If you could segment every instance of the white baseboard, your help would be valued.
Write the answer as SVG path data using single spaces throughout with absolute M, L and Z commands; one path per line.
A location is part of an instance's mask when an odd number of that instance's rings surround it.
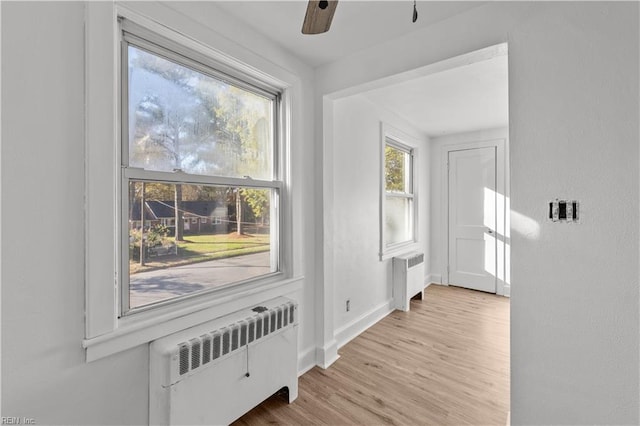
M 316 350 L 315 346 L 305 350 L 298 354 L 298 378 L 304 374 L 316 366 Z
M 510 285 L 505 285 L 503 290 L 504 292 L 503 296 L 504 295 L 506 297 L 510 297 Z
M 393 311 L 394 309 L 394 303 L 393 299 L 391 299 L 371 310 L 372 311 L 367 312 L 348 324 L 336 330 L 335 334 L 335 338 L 337 342 L 337 347 L 339 348 L 343 346 Z
M 336 339 L 329 342 L 323 347 L 318 347 L 315 351 L 316 365 L 320 366 L 321 368 L 326 369 L 332 364 L 339 358 L 337 351 L 338 347 Z
M 427 277 L 426 284 L 427 282 L 427 286 L 432 283 L 437 284 L 442 284 L 442 278 L 441 274 L 429 274 Z

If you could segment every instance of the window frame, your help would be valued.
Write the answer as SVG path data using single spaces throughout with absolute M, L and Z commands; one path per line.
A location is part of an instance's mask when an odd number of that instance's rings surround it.
M 419 166 L 418 157 L 418 141 L 404 132 L 386 123 L 381 123 L 380 150 L 381 165 L 380 170 L 380 248 L 379 255 L 381 261 L 419 249 L 418 225 L 419 221 L 418 197 L 418 170 Z M 387 202 L 388 197 L 410 200 L 411 204 L 410 211 L 411 239 L 399 242 L 387 244 L 386 222 Z M 386 191 L 386 154 L 384 149 L 388 146 L 403 152 L 409 155 L 409 165 L 410 169 L 407 173 L 409 178 L 408 184 L 410 191 L 400 192 Z
M 249 282 L 265 282 L 283 275 L 280 262 L 284 254 L 280 242 L 283 236 L 280 215 L 284 183 L 281 177 L 280 140 L 281 131 L 280 126 L 281 91 L 237 70 L 229 71 L 224 65 L 159 34 L 149 30 L 123 17 L 118 17 L 118 33 L 120 37 L 120 81 L 120 110 L 119 154 L 121 174 L 118 190 L 120 205 L 120 219 L 117 226 L 120 231 L 120 244 L 116 256 L 119 260 L 119 314 L 120 318 L 180 302 L 181 300 L 198 297 L 208 293 L 215 293 L 225 288 L 241 286 Z M 132 308 L 130 303 L 128 186 L 133 181 L 174 184 L 224 186 L 232 188 L 255 188 L 272 190 L 272 213 L 276 219 L 271 234 L 271 261 L 276 269 L 272 272 L 248 279 L 228 283 L 218 287 L 186 294 Z M 170 172 L 151 170 L 129 166 L 129 105 L 128 54 L 130 46 L 177 64 L 209 77 L 266 98 L 272 102 L 271 180 L 217 175 L 192 174 L 181 171 Z M 192 225 L 197 223 L 197 219 L 185 217 L 184 222 Z
M 227 44 L 210 28 L 164 15 L 161 5 L 139 5 L 108 2 L 89 2 L 85 8 L 85 146 L 85 246 L 84 253 L 85 275 L 85 330 L 82 346 L 85 350 L 86 362 L 91 362 L 147 343 L 151 341 L 284 294 L 298 294 L 302 289 L 304 279 L 300 257 L 293 255 L 303 243 L 298 224 L 293 222 L 293 212 L 301 208 L 300 197 L 291 196 L 301 191 L 292 185 L 292 177 L 301 175 L 290 163 L 297 151 L 292 145 L 292 138 L 301 139 L 304 135 L 302 109 L 294 106 L 303 96 L 304 79 L 297 73 L 251 51 L 241 45 Z M 278 114 L 278 128 L 282 131 L 277 139 L 280 163 L 274 166 L 284 185 L 280 195 L 278 221 L 272 220 L 271 224 L 280 228 L 280 275 L 259 281 L 221 289 L 214 293 L 205 293 L 167 305 L 121 317 L 119 313 L 119 294 L 118 287 L 121 262 L 116 252 L 120 249 L 120 231 L 121 200 L 118 193 L 121 177 L 120 145 L 120 18 L 124 18 L 220 64 L 220 71 L 236 71 L 281 92 Z

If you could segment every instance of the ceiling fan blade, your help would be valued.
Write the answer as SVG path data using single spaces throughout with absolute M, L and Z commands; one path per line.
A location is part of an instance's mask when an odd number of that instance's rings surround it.
M 338 2 L 337 0 L 309 0 L 302 28 L 302 34 L 318 34 L 323 33 L 329 30 Z

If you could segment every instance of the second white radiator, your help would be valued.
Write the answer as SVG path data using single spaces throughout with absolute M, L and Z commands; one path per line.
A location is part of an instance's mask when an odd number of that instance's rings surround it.
M 407 311 L 410 309 L 410 299 L 419 293 L 421 300 L 423 297 L 425 276 L 424 257 L 424 253 L 414 253 L 409 255 L 393 257 L 393 294 L 396 309 Z

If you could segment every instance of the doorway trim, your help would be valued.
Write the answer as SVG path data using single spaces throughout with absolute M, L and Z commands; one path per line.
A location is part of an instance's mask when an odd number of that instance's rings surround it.
M 497 214 L 498 218 L 497 222 L 496 237 L 498 238 L 497 259 L 496 295 L 510 296 L 509 270 L 510 246 L 509 218 L 508 216 L 510 196 L 508 150 L 508 129 L 496 129 L 490 131 L 476 132 L 460 135 L 461 139 L 468 137 L 468 142 L 459 142 L 443 143 L 440 154 L 441 178 L 441 212 L 442 222 L 445 226 L 441 234 L 440 253 L 442 277 L 442 284 L 449 286 L 449 276 L 449 185 L 448 160 L 450 152 L 479 148 L 496 147 L 496 189 L 498 193 L 504 195 L 501 200 L 498 196 Z
M 363 81 L 357 84 L 350 84 L 339 79 L 319 82 L 316 88 L 320 94 L 315 103 L 315 118 L 320 125 L 316 126 L 315 135 L 317 141 L 322 141 L 314 146 L 316 157 L 322 159 L 315 170 L 316 188 L 321 197 L 317 201 L 319 210 L 322 214 L 321 224 L 317 226 L 316 233 L 318 237 L 315 248 L 320 255 L 316 267 L 315 277 L 317 284 L 314 293 L 316 348 L 316 365 L 327 368 L 340 357 L 337 352 L 338 344 L 336 336 L 338 332 L 334 323 L 334 312 L 337 308 L 334 304 L 334 239 L 335 207 L 333 197 L 334 180 L 333 167 L 334 142 L 333 135 L 333 110 L 334 102 L 342 98 L 368 91 L 373 89 L 398 83 L 508 54 L 508 47 L 506 42 L 493 45 L 437 61 L 404 71 Z M 376 308 L 370 312 L 371 325 L 387 314 L 380 315 Z

